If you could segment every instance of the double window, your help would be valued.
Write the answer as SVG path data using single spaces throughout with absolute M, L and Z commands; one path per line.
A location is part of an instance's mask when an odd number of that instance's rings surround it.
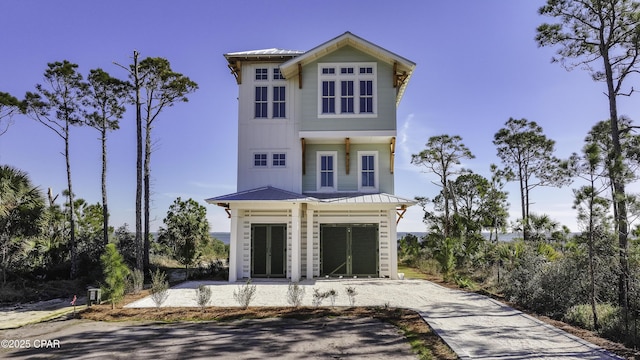
M 319 117 L 345 116 L 350 117 L 371 117 L 376 115 L 376 102 L 375 87 L 376 63 L 320 63 L 318 72 L 319 80 Z
M 286 118 L 286 90 L 284 78 L 280 72 L 279 68 L 271 68 L 272 77 L 269 77 L 270 68 L 255 68 L 255 91 L 254 102 L 255 106 L 254 115 L 255 118 Z M 270 108 L 269 103 L 272 104 Z
M 268 168 L 266 167 L 282 168 L 286 167 L 286 153 L 280 152 L 274 152 L 270 154 L 265 152 L 260 153 L 253 153 L 253 164 L 254 168 Z

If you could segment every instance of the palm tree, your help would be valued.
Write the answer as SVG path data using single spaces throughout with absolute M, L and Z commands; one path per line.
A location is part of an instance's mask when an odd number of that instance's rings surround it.
M 2 270 L 3 284 L 6 283 L 6 272 L 14 254 L 12 250 L 20 249 L 21 247 L 16 238 L 24 236 L 29 236 L 37 234 L 39 228 L 38 223 L 44 208 L 44 199 L 38 188 L 32 185 L 26 173 L 10 166 L 5 165 L 0 167 L 0 249 L 1 253 L 0 258 Z

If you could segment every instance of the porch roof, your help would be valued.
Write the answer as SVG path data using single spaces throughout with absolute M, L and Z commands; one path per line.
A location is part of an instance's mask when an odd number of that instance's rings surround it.
M 216 197 L 204 200 L 213 204 L 218 203 L 242 201 L 298 201 L 313 200 L 302 194 L 295 193 L 269 186 L 257 188 Z
M 388 204 L 405 205 L 409 206 L 414 205 L 418 202 L 386 193 L 359 193 L 355 192 L 353 193 L 316 193 L 312 194 L 322 203 L 337 204 Z
M 369 193 L 349 192 L 327 193 L 312 193 L 300 194 L 269 186 L 258 188 L 234 193 L 206 199 L 207 203 L 222 205 L 234 202 L 297 202 L 323 204 L 391 204 L 411 206 L 416 204 L 416 201 L 403 198 L 393 195 L 385 193 Z

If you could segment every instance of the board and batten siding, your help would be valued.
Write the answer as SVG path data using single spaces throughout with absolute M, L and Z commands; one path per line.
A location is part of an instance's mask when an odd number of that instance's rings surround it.
M 372 209 L 370 204 L 358 209 L 351 208 L 347 209 L 339 205 L 313 209 L 312 227 L 312 239 L 307 238 L 306 212 L 300 212 L 300 239 L 301 249 L 300 274 L 306 276 L 307 262 L 311 261 L 313 277 L 320 276 L 320 224 L 378 224 L 378 271 L 380 277 L 396 277 L 390 270 L 394 268 L 393 259 L 397 254 L 393 251 L 397 245 L 396 234 L 395 209 Z M 236 257 L 239 268 L 237 279 L 251 278 L 251 232 L 252 224 L 286 224 L 287 251 L 286 277 L 291 279 L 293 261 L 292 256 L 292 223 L 291 210 L 284 209 L 238 210 L 238 253 Z M 312 258 L 307 257 L 307 248 L 311 247 Z
M 303 67 L 303 86 L 296 104 L 301 110 L 301 131 L 333 131 L 366 130 L 396 130 L 396 90 L 393 86 L 392 78 L 393 66 L 381 61 L 350 46 L 345 46 Z M 318 63 L 335 63 L 337 62 L 351 63 L 373 62 L 377 63 L 376 86 L 376 117 L 338 118 L 318 118 L 318 103 L 319 93 Z
M 349 192 L 358 192 L 358 184 L 360 177 L 358 166 L 358 151 L 378 151 L 378 192 L 394 194 L 394 176 L 390 172 L 390 148 L 389 144 L 350 144 L 350 170 L 347 176 L 345 163 L 346 159 L 345 143 L 339 144 L 307 144 L 305 152 L 306 156 L 306 171 L 302 178 L 302 192 L 312 192 L 317 191 L 317 153 L 323 151 L 337 151 L 337 177 L 338 191 Z
M 268 76 L 272 77 L 272 69 L 277 67 L 280 63 L 262 63 L 243 63 L 242 71 L 243 75 L 243 83 L 239 85 L 238 132 L 238 149 L 237 190 L 241 191 L 253 189 L 268 185 L 293 192 L 301 192 L 301 159 L 300 142 L 298 134 L 299 123 L 294 108 L 297 92 L 293 81 L 272 82 L 255 80 L 255 68 L 269 68 Z M 281 84 L 286 87 L 286 118 L 255 118 L 255 86 L 268 86 L 269 111 L 271 115 L 272 97 L 272 86 Z M 273 153 L 286 153 L 286 167 L 271 167 L 271 157 Z M 266 153 L 269 167 L 261 168 L 256 168 L 253 161 L 255 153 Z

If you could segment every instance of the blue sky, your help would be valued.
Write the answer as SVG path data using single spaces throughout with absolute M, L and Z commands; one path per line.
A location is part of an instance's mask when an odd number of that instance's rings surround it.
M 189 97 L 190 101 L 165 110 L 155 124 L 152 163 L 152 231 L 161 226 L 169 206 L 176 197 L 193 198 L 205 205 L 204 199 L 236 191 L 237 87 L 222 55 L 229 52 L 276 47 L 304 51 L 348 31 L 418 63 L 398 110 L 398 145 L 396 153 L 396 194 L 404 197 L 435 196 L 438 190 L 432 183 L 435 177 L 410 164 L 411 154 L 421 151 L 430 136 L 443 134 L 460 135 L 476 157 L 463 165 L 488 177 L 490 164 L 499 162 L 491 139 L 510 117 L 537 121 L 557 144 L 557 156 L 565 158 L 582 148 L 585 135 L 595 122 L 609 118 L 604 84 L 593 82 L 587 73 L 578 69 L 570 73 L 550 61 L 555 49 L 538 48 L 534 40 L 536 26 L 550 20 L 536 14 L 544 0 L 426 1 L 292 1 L 126 1 L 66 1 L 4 0 L 0 2 L 0 33 L 3 39 L 0 54 L 0 90 L 21 97 L 41 81 L 47 63 L 66 59 L 77 64 L 84 75 L 97 66 L 122 79 L 127 75 L 113 63 L 129 64 L 135 48 L 142 56 L 167 57 L 175 71 L 183 73 L 199 84 L 200 89 Z M 0 163 L 22 168 L 44 192 L 50 187 L 58 194 L 67 186 L 62 141 L 54 133 L 32 120 L 18 115 L 13 126 L 0 139 Z M 135 112 L 128 111 L 119 130 L 109 135 L 109 196 L 112 225 L 134 224 L 135 184 Z M 97 131 L 91 128 L 75 128 L 71 135 L 71 161 L 75 193 L 91 203 L 100 202 L 100 148 Z M 572 205 L 572 184 L 562 189 L 535 189 L 532 194 L 531 212 L 545 213 L 578 232 Z M 421 208 L 411 207 L 397 231 L 424 231 Z M 222 208 L 206 204 L 212 231 L 229 231 L 229 222 Z M 638 112 L 638 99 L 633 97 L 620 99 L 620 113 L 634 118 Z M 520 213 L 518 187 L 513 182 L 509 186 L 512 220 Z

